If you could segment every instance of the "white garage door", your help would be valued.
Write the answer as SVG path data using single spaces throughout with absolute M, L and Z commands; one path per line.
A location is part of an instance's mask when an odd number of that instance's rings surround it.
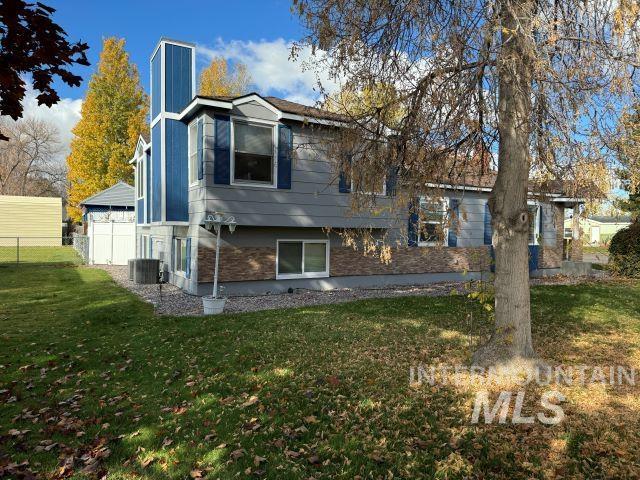
M 126 265 L 128 260 L 135 257 L 135 225 L 131 222 L 111 222 L 92 222 L 89 234 L 90 238 L 90 253 L 91 263 L 98 264 Z

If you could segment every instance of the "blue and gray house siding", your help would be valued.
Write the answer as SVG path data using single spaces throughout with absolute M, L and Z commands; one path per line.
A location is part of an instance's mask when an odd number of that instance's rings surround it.
M 238 225 L 234 235 L 223 229 L 220 263 L 220 281 L 227 294 L 277 292 L 295 288 L 330 288 L 423 283 L 474 278 L 491 268 L 491 236 L 487 205 L 489 188 L 444 189 L 450 209 L 457 212 L 458 224 L 443 244 L 436 247 L 419 245 L 408 206 L 398 209 L 390 196 L 380 197 L 380 214 L 352 212 L 349 188 L 336 174 L 335 162 L 309 147 L 319 129 L 309 127 L 313 120 L 288 111 L 286 103 L 252 94 L 232 99 L 210 99 L 195 96 L 195 47 L 191 44 L 162 39 L 151 56 L 151 137 L 134 161 L 144 163 L 144 197 L 137 201 L 137 240 L 138 257 L 151 256 L 162 259 L 169 281 L 194 294 L 207 294 L 211 292 L 215 240 L 213 234 L 203 228 L 207 214 L 218 212 L 234 217 Z M 248 121 L 274 126 L 277 165 L 273 186 L 234 184 L 232 177 L 232 134 L 234 121 Z M 276 278 L 277 243 L 288 240 L 328 240 L 329 275 L 321 278 Z M 532 270 L 539 271 L 559 269 L 562 255 L 562 221 L 557 221 L 565 205 L 561 203 L 542 203 L 537 261 Z M 369 227 L 377 235 L 385 235 L 395 241 L 391 265 L 344 246 L 336 230 Z M 197 121 L 197 180 L 189 184 L 188 157 L 189 123 Z M 174 266 L 176 239 L 182 239 L 188 247 L 188 270 L 178 272 Z M 397 187 L 387 185 L 390 195 Z

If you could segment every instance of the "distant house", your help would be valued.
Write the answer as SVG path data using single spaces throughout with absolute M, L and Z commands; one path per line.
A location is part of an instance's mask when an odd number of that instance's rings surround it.
M 631 223 L 631 216 L 628 215 L 614 216 L 594 215 L 580 220 L 580 226 L 582 230 L 584 241 L 593 244 L 603 244 L 608 243 L 618 230 L 628 227 Z M 565 220 L 565 229 L 571 229 L 571 220 Z
M 23 245 L 35 246 L 62 245 L 62 199 L 58 197 L 5 196 L 0 196 L 0 246 L 11 246 L 16 245 L 16 237 L 23 239 Z
M 89 238 L 89 263 L 96 264 L 106 264 L 125 265 L 128 259 L 135 257 L 135 194 L 134 187 L 123 182 L 119 182 L 114 185 L 84 200 L 80 204 L 83 214 L 83 224 L 84 232 Z

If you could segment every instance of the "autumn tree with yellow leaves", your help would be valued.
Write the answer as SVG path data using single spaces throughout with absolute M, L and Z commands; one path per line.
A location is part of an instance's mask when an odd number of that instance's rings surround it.
M 219 57 L 215 57 L 207 67 L 200 73 L 200 81 L 199 94 L 205 96 L 236 96 L 248 93 L 249 84 L 251 83 L 251 78 L 246 66 L 242 63 L 238 62 L 231 67 L 225 58 Z
M 69 214 L 76 222 L 81 219 L 80 201 L 120 181 L 133 183 L 133 170 L 127 162 L 132 158 L 138 137 L 142 131 L 146 129 L 147 98 L 140 84 L 137 68 L 130 60 L 125 48 L 125 40 L 111 37 L 104 40 L 97 71 L 91 78 L 81 110 L 81 119 L 73 130 L 75 136 L 71 143 L 71 152 L 67 159 L 69 187 Z

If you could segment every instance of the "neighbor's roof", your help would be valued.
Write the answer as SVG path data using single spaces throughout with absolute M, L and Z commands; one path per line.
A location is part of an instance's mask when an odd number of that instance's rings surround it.
M 81 202 L 80 205 L 89 206 L 131 207 L 135 206 L 135 192 L 134 187 L 124 182 L 120 181 L 114 185 L 91 196 Z
M 631 216 L 629 215 L 612 216 L 596 215 L 592 215 L 587 218 L 596 222 L 603 223 L 631 223 Z

